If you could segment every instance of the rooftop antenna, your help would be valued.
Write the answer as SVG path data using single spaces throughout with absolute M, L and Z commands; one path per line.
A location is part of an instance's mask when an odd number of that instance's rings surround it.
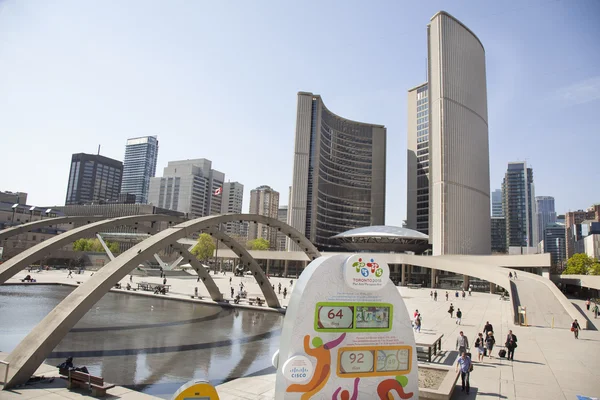
M 101 146 L 99 143 L 98 150 L 98 155 L 100 155 L 100 150 Z

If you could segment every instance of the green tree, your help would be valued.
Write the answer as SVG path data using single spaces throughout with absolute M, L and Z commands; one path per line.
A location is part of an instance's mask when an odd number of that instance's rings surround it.
M 588 270 L 588 274 L 591 275 L 600 275 L 600 261 L 599 261 L 596 259 L 594 259 L 594 261 Z
M 212 257 L 216 247 L 212 236 L 206 233 L 202 233 L 198 238 L 197 244 L 192 248 L 191 253 L 195 255 L 198 260 L 205 262 L 211 257 Z
M 270 242 L 267 240 L 263 238 L 257 238 L 257 239 L 249 241 L 248 243 L 248 247 L 252 250 L 268 250 L 270 247 Z
M 77 239 L 73 244 L 73 251 L 94 252 L 105 252 L 103 247 L 98 239 Z M 120 250 L 117 242 L 105 242 L 110 251 L 114 254 L 118 254 Z
M 592 267 L 596 263 L 597 265 L 597 260 L 588 256 L 587 254 L 583 253 L 574 254 L 570 259 L 568 259 L 566 268 L 562 274 L 570 274 L 587 275 Z

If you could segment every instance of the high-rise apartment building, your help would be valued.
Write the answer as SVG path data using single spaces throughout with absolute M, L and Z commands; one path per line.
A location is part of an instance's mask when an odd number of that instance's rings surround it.
M 424 83 L 408 91 L 408 104 L 407 165 L 407 227 L 429 235 L 430 181 L 429 168 L 430 164 L 429 143 L 429 109 L 428 84 Z
M 433 16 L 427 30 L 428 38 L 429 159 L 430 203 L 429 213 L 430 224 L 429 235 L 433 248 L 433 255 L 456 254 L 491 254 L 490 187 L 488 125 L 485 54 L 483 45 L 474 33 L 454 17 L 442 11 Z
M 503 181 L 503 195 L 504 193 L 503 205 L 506 221 L 506 232 L 507 246 L 510 252 L 510 247 L 528 248 L 537 247 L 539 242 L 538 237 L 535 194 L 532 168 L 528 168 L 525 162 L 512 162 L 508 164 L 508 168 Z
M 238 182 L 226 182 L 223 184 L 222 197 L 221 214 L 225 214 L 234 213 L 238 214 L 242 212 L 243 196 L 244 186 Z M 241 222 L 239 221 L 224 223 L 222 228 L 227 235 L 241 236 Z
M 123 162 L 99 155 L 80 153 L 72 155 L 65 205 L 87 204 L 105 202 L 115 201 L 119 198 L 123 173 Z
M 225 177 L 224 173 L 212 169 L 212 161 L 205 159 L 196 159 L 192 160 L 170 161 L 163 171 L 163 177 L 150 178 L 148 202 L 158 207 L 187 213 L 192 217 L 199 217 L 220 214 L 222 202 L 222 188 Z
M 359 227 L 385 224 L 386 160 L 386 130 L 384 126 L 364 123 L 348 120 L 333 113 L 326 108 L 321 96 L 299 91 L 298 96 L 292 192 L 288 213 L 288 224 L 305 234 L 320 250 L 333 250 L 339 248 L 339 244 L 330 237 L 348 230 Z M 298 246 L 289 244 L 287 250 L 296 250 Z
M 150 178 L 155 177 L 158 154 L 158 141 L 156 136 L 147 136 L 145 137 L 132 138 L 127 140 L 123 165 L 123 176 L 121 188 L 121 193 L 127 193 L 136 195 L 136 203 L 147 204 Z
M 279 200 L 279 193 L 268 186 L 264 185 L 251 190 L 250 199 L 250 214 L 256 214 L 265 216 L 276 219 L 278 218 Z M 248 241 L 259 238 L 263 238 L 269 241 L 271 249 L 277 249 L 277 230 L 260 223 L 250 223 L 248 230 Z
M 544 240 L 545 236 L 545 230 L 548 225 L 556 223 L 557 215 L 555 211 L 555 201 L 554 197 L 548 196 L 535 196 L 536 204 L 536 214 L 538 229 L 538 240 Z
M 504 216 L 503 207 L 503 194 L 501 189 L 496 189 L 491 193 L 492 199 L 492 217 L 502 217 Z
M 277 250 L 281 251 L 285 251 L 287 247 L 286 245 L 287 237 L 284 233 L 283 233 L 279 231 L 277 233 Z M 278 215 L 277 219 L 282 222 L 287 223 L 288 209 L 288 205 L 284 205 L 279 207 L 278 211 Z

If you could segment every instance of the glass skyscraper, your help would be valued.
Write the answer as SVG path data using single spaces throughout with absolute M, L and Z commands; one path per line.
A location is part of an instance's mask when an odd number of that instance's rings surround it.
M 537 247 L 538 243 L 538 236 L 535 197 L 532 169 L 527 167 L 526 162 L 513 162 L 508 164 L 508 168 L 503 181 L 503 195 L 504 193 L 503 205 L 506 221 L 506 234 L 507 246 L 510 252 L 510 247 Z
M 536 216 L 538 227 L 538 241 L 544 240 L 545 234 L 545 230 L 547 226 L 556 222 L 555 201 L 554 197 L 548 196 L 535 196 L 537 212 Z
M 121 193 L 135 194 L 136 198 L 136 203 L 146 204 L 148 199 L 148 194 L 150 178 L 155 176 L 158 153 L 158 141 L 156 136 L 148 136 L 144 137 L 132 138 L 127 140 L 123 169 L 123 178 L 121 188 Z
M 502 217 L 504 216 L 503 207 L 503 194 L 501 189 L 496 189 L 491 193 L 492 197 L 492 217 Z

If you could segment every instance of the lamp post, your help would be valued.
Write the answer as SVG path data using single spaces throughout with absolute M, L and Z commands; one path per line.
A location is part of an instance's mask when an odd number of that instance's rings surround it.
M 30 211 L 30 222 L 33 222 L 33 214 L 36 207 L 34 206 L 32 206 L 29 211 Z
M 12 216 L 11 226 L 14 225 L 14 221 L 15 215 L 16 210 L 19 205 L 18 203 L 17 203 L 12 206 L 13 213 Z

